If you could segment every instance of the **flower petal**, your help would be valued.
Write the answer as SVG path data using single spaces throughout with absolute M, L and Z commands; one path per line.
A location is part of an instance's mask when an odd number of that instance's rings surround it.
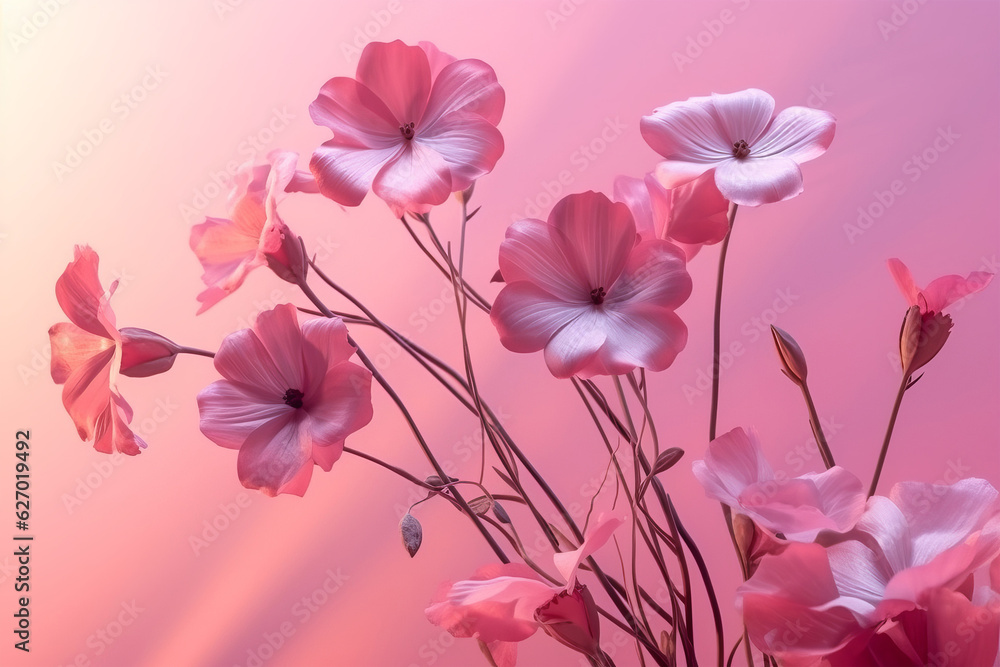
M 556 298 L 537 285 L 524 281 L 507 284 L 496 298 L 490 313 L 491 320 L 498 330 L 501 342 L 505 348 L 514 352 L 526 353 L 541 350 L 558 331 L 578 316 L 584 305 L 573 305 Z
M 698 178 L 669 191 L 669 207 L 666 213 L 666 228 L 660 237 L 686 244 L 712 244 L 722 241 L 729 229 L 728 215 L 729 203 L 716 186 L 714 174 L 704 174 Z M 647 176 L 647 182 L 651 180 L 656 183 L 655 177 Z
M 655 109 L 651 116 L 644 116 L 640 122 L 640 131 L 646 142 L 669 163 L 669 170 L 681 170 L 690 179 L 696 177 L 722 160 L 732 158 L 732 141 L 721 126 L 711 97 L 693 97 L 688 100 L 677 102 Z
M 627 205 L 613 202 L 601 193 L 589 191 L 565 197 L 555 204 L 549 216 L 549 224 L 562 232 L 568 244 L 566 253 L 569 263 L 576 268 L 576 275 L 584 279 L 591 290 L 602 286 L 610 293 L 612 284 L 618 279 L 630 257 L 636 239 L 635 224 Z
M 367 149 L 341 145 L 335 140 L 327 142 L 315 150 L 310 163 L 310 167 L 316 179 L 319 190 L 323 195 L 345 206 L 358 206 L 366 195 L 379 171 L 392 159 L 404 151 L 403 141 L 401 137 L 399 143 L 376 149 Z
M 459 191 L 467 189 L 474 181 L 492 170 L 504 151 L 503 137 L 497 128 L 479 116 L 469 113 L 453 113 L 444 117 L 412 141 L 431 148 L 440 155 L 449 166 L 451 175 L 450 191 Z
M 747 486 L 772 480 L 774 476 L 773 470 L 765 458 L 756 432 L 752 429 L 748 431 L 740 427 L 732 430 L 718 437 L 709 444 L 704 460 L 693 462 L 693 473 L 704 488 L 708 497 L 726 504 L 738 510 L 739 506 L 738 498 Z
M 917 287 L 910 271 L 900 259 L 890 258 L 887 262 L 890 272 L 897 285 L 910 306 L 920 306 L 919 295 L 920 291 Z
M 251 434 L 266 423 L 282 417 L 294 411 L 292 407 L 283 403 L 278 398 L 271 402 L 261 401 L 258 396 L 249 395 L 243 386 L 224 380 L 218 380 L 202 390 L 196 398 L 200 415 L 200 429 L 205 436 L 220 446 L 235 449 L 240 448 Z
M 557 553 L 552 556 L 556 568 L 567 582 L 566 591 L 572 591 L 576 583 L 576 573 L 581 563 L 605 544 L 612 536 L 615 530 L 623 523 L 622 519 L 612 515 L 602 514 L 597 516 L 585 532 L 584 539 L 579 547 L 572 551 Z
M 294 410 L 266 422 L 250 434 L 239 451 L 237 462 L 237 472 L 242 484 L 247 488 L 258 489 L 271 496 L 286 492 L 302 495 L 301 479 L 295 480 L 305 466 L 311 467 L 312 443 L 307 430 L 302 428 L 303 424 L 300 414 Z M 291 485 L 294 480 L 300 484 Z
M 501 118 L 505 102 L 505 92 L 499 84 L 493 68 L 479 59 L 463 59 L 451 63 L 443 68 L 434 82 L 424 115 L 417 129 L 434 127 L 452 113 L 463 112 L 476 114 L 494 126 L 498 124 Z
M 51 349 L 51 365 L 50 370 L 53 381 L 57 384 L 63 384 L 74 370 L 80 367 L 92 358 L 113 347 L 115 343 L 112 339 L 90 333 L 71 323 L 63 322 L 52 326 L 49 330 L 49 334 Z
M 385 201 L 397 216 L 406 211 L 425 213 L 433 206 L 443 203 L 453 191 L 450 167 L 441 154 L 432 148 L 414 140 L 406 142 L 402 150 L 388 161 L 376 175 L 372 186 L 375 194 Z
M 638 301 L 627 303 L 613 309 L 608 309 L 604 325 L 607 338 L 596 361 L 600 360 L 600 366 L 591 366 L 585 371 L 586 375 L 600 374 L 617 375 L 639 368 L 657 372 L 668 368 L 687 343 L 687 328 L 681 319 L 670 309 L 650 303 Z
M 302 337 L 295 306 L 287 302 L 258 314 L 253 325 L 253 329 L 280 377 L 286 384 L 285 390 L 290 388 L 302 391 L 306 388 L 306 376 L 303 359 Z
M 777 155 L 767 157 L 739 159 L 732 158 L 720 163 L 715 171 L 716 184 L 724 197 L 738 205 L 754 206 L 786 200 L 800 194 L 803 189 L 803 180 L 799 166 L 793 159 Z
M 764 135 L 757 141 L 751 144 L 751 157 L 763 157 L 779 155 L 792 159 L 799 164 L 817 158 L 828 149 L 834 137 L 836 125 L 835 117 L 827 111 L 803 107 L 790 107 L 783 110 L 776 116 Z
M 733 144 L 741 140 L 753 147 L 768 128 L 773 116 L 775 104 L 773 97 L 764 91 L 757 89 L 749 89 L 735 93 L 713 94 L 710 99 L 711 109 L 717 120 L 723 136 L 727 139 L 730 155 L 732 155 Z
M 114 318 L 98 276 L 99 255 L 88 246 L 77 246 L 74 250 L 74 260 L 70 262 L 57 280 L 55 290 L 58 303 L 73 324 L 92 334 L 112 338 L 116 335 Z M 114 291 L 116 284 L 112 284 L 110 292 Z
M 589 303 L 589 285 L 585 284 L 582 276 L 577 276 L 574 265 L 569 258 L 569 243 L 562 232 L 542 221 L 529 219 L 516 222 L 507 229 L 505 238 L 499 250 L 499 267 L 506 283 L 511 284 L 524 281 L 536 284 L 546 292 L 560 300 L 580 304 Z
M 358 82 L 371 90 L 388 108 L 400 125 L 417 121 L 423 116 L 431 89 L 431 77 L 427 54 L 418 46 L 409 46 L 397 40 L 390 43 L 370 42 L 364 49 L 359 60 L 356 77 Z
M 292 388 L 276 366 L 263 343 L 252 329 L 244 329 L 231 334 L 224 339 L 214 359 L 214 364 L 218 372 L 226 379 L 238 385 L 247 394 L 254 397 L 261 403 L 279 402 L 287 389 Z
M 313 395 L 307 395 L 303 406 L 309 415 L 308 427 L 314 445 L 321 447 L 338 447 L 342 449 L 345 438 L 368 424 L 373 416 L 371 393 L 372 374 L 365 368 L 351 362 L 344 362 L 330 366 L 318 391 Z
M 938 312 L 971 294 L 981 291 L 990 283 L 993 277 L 992 273 L 976 271 L 970 274 L 967 278 L 957 275 L 947 275 L 933 280 L 921 293 L 925 299 L 927 311 Z
M 562 379 L 568 378 L 582 371 L 597 356 L 607 337 L 603 321 L 607 316 L 597 312 L 591 307 L 584 306 L 579 309 L 579 315 L 557 332 L 548 342 L 544 351 L 544 358 L 549 369 L 555 377 Z

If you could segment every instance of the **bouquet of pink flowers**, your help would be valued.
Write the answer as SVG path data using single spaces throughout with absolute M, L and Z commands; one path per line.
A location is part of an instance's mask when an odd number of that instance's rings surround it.
M 118 388 L 118 376 L 143 377 L 168 372 L 179 353 L 211 357 L 221 378 L 197 394 L 201 431 L 210 441 L 236 451 L 239 482 L 266 495 L 306 494 L 315 465 L 327 472 L 345 454 L 368 460 L 413 484 L 421 493 L 399 524 L 403 545 L 412 557 L 421 547 L 423 529 L 414 512 L 425 501 L 445 503 L 464 516 L 496 555 L 466 578 L 459 572 L 419 614 L 455 636 L 477 640 L 488 665 L 514 667 L 518 643 L 541 630 L 592 666 L 610 667 L 616 663 L 601 641 L 601 627 L 613 626 L 628 635 L 641 665 L 732 664 L 743 651 L 747 665 L 992 665 L 997 660 L 1000 620 L 1000 494 L 983 478 L 952 479 L 950 485 L 905 482 L 877 495 L 901 401 L 952 334 L 948 308 L 990 284 L 992 273 L 941 276 L 920 289 L 901 260 L 887 264 L 907 303 L 899 336 L 900 385 L 870 482 L 837 465 L 810 393 L 806 355 L 791 334 L 771 326 L 780 369 L 799 389 L 825 470 L 793 477 L 774 472 L 752 427 L 717 434 L 724 270 L 738 209 L 793 199 L 804 190 L 801 164 L 821 156 L 833 142 L 836 120 L 826 111 L 794 106 L 776 113 L 773 97 L 755 89 L 667 103 L 641 119 L 641 135 L 661 160 L 651 173 L 618 177 L 610 193 L 572 193 L 554 204 L 545 219 L 519 219 L 505 233 L 493 281 L 503 286 L 492 300 L 469 279 L 464 252 L 476 181 L 492 171 L 505 150 L 500 124 L 506 96 L 491 66 L 477 59 L 455 59 L 426 41 L 412 47 L 398 41 L 365 46 L 354 76 L 326 81 L 309 110 L 313 122 L 333 132 L 301 170 L 297 152 L 273 150 L 262 164 L 245 164 L 234 179 L 227 218 L 210 217 L 191 229 L 190 245 L 204 269 L 200 314 L 239 288 L 250 272 L 263 266 L 301 291 L 301 304 L 284 303 L 260 313 L 250 327 L 230 334 L 214 352 L 179 345 L 155 332 L 118 325 L 110 303 L 117 284 L 103 288 L 96 251 L 82 245 L 56 284 L 56 298 L 70 321 L 51 326 L 51 373 L 79 435 L 102 453 L 139 454 L 147 444 L 131 429 L 132 409 Z M 385 203 L 427 260 L 451 284 L 462 345 L 459 369 L 407 337 L 339 283 L 279 213 L 288 196 L 323 196 L 343 206 L 358 206 L 371 191 Z M 715 301 L 712 400 L 704 458 L 690 468 L 722 515 L 744 583 L 735 592 L 718 590 L 662 475 L 683 459 L 682 448 L 666 447 L 646 373 L 667 371 L 687 344 L 688 329 L 675 312 L 693 293 L 687 266 L 706 245 L 720 245 Z M 488 317 L 505 348 L 514 353 L 541 353 L 552 376 L 569 381 L 593 420 L 594 438 L 605 445 L 603 482 L 593 491 L 585 521 L 579 523 L 530 458 L 538 442 L 516 442 L 484 396 L 469 343 L 469 318 Z M 480 424 L 479 478 L 451 477 L 401 395 L 350 333 L 356 327 L 372 327 L 406 354 Z M 348 445 L 347 439 L 374 419 L 372 391 L 384 391 L 406 421 L 430 468 L 418 474 Z M 441 238 L 430 221 L 434 209 L 455 195 L 462 210 L 458 242 Z M 720 601 L 733 593 L 744 624 L 726 635 Z M 543 553 L 525 543 L 526 526 L 537 526 L 548 545 Z M 715 642 L 699 641 L 694 622 L 711 616 Z M 696 614 L 695 591 L 709 604 Z

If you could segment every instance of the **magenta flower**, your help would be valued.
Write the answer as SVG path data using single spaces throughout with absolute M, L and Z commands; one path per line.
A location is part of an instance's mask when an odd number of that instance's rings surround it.
M 284 492 L 303 496 L 310 480 L 314 463 L 328 472 L 342 454 L 345 438 L 372 420 L 371 372 L 349 361 L 355 349 L 348 341 L 347 329 L 339 318 L 318 318 L 299 326 L 294 305 L 285 304 L 259 314 L 252 327 L 227 336 L 215 357 L 215 367 L 225 379 L 214 382 L 198 395 L 201 432 L 220 446 L 239 450 L 237 464 L 238 476 L 245 487 L 260 489 L 271 496 Z
M 647 174 L 644 180 L 620 175 L 614 182 L 614 200 L 627 204 L 634 217 L 638 234 L 642 238 L 659 238 L 676 244 L 684 251 L 688 262 L 705 245 L 718 244 L 728 233 L 728 211 L 729 203 L 718 190 L 711 175 L 706 175 L 669 190 L 662 185 L 653 174 Z
M 71 322 L 59 323 L 48 329 L 52 351 L 51 374 L 55 384 L 65 384 L 62 395 L 63 403 L 83 441 L 93 440 L 95 449 L 104 453 L 120 452 L 135 456 L 147 444 L 129 428 L 132 417 L 132 409 L 117 389 L 118 374 L 143 377 L 169 370 L 181 348 L 162 336 L 142 329 L 128 328 L 118 331 L 109 301 L 119 284 L 114 280 L 106 295 L 98 276 L 99 257 L 89 246 L 76 246 L 74 257 L 56 283 L 57 300 Z
M 585 587 L 577 583 L 576 576 L 580 564 L 608 541 L 623 520 L 603 515 L 598 517 L 587 531 L 580 547 L 572 551 L 554 554 L 553 558 L 556 568 L 567 581 L 566 587 L 554 586 L 544 581 L 528 566 L 514 563 L 489 565 L 480 569 L 468 580 L 443 584 L 434 603 L 425 610 L 431 623 L 442 627 L 456 637 L 480 639 L 487 646 L 497 667 L 515 667 L 517 652 L 516 643 L 533 635 L 540 627 L 560 642 L 583 653 L 593 655 L 599 648 L 599 626 L 593 600 Z
M 505 98 L 492 67 L 476 59 L 456 60 L 425 41 L 414 47 L 396 42 L 367 44 L 360 57 L 356 78 L 336 77 L 326 83 L 309 109 L 314 123 L 330 128 L 335 136 L 315 151 L 310 164 L 323 194 L 341 204 L 353 207 L 361 203 L 370 188 L 399 216 L 405 211 L 424 213 L 446 200 L 450 193 L 465 190 L 478 178 L 490 172 L 504 151 L 503 137 L 496 127 L 502 115 Z
M 763 90 L 749 89 L 741 92 L 692 98 L 655 109 L 653 115 L 641 118 L 640 130 L 647 143 L 666 160 L 658 171 L 675 179 L 671 185 L 688 181 L 710 170 L 714 171 L 716 184 L 724 197 L 736 204 L 753 206 L 785 200 L 797 195 L 804 189 L 800 164 L 822 155 L 832 142 L 835 130 L 835 119 L 829 112 L 803 107 L 791 107 L 774 116 L 775 100 Z
M 931 617 L 939 611 L 934 600 L 938 590 L 963 591 L 973 573 L 1000 554 L 1000 504 L 997 491 L 983 479 L 964 479 L 948 487 L 912 482 L 896 484 L 889 497 L 871 497 L 868 508 L 847 540 L 825 548 L 817 544 L 791 544 L 778 556 L 765 556 L 753 577 L 738 589 L 737 605 L 741 607 L 752 641 L 762 650 L 789 661 L 815 658 L 837 653 L 866 634 L 890 634 L 906 612 L 925 609 Z M 837 664 L 870 664 L 843 662 Z
M 552 209 L 547 223 L 532 219 L 520 221 L 509 227 L 499 253 L 500 270 L 507 284 L 497 297 L 490 315 L 505 348 L 515 352 L 535 352 L 544 348 L 545 361 L 553 375 L 560 378 L 625 373 L 638 367 L 656 371 L 666 369 L 686 343 L 687 329 L 674 310 L 689 297 L 692 287 L 681 249 L 661 239 L 637 239 L 635 223 L 627 205 L 611 202 L 604 194 L 589 192 L 565 197 Z
M 710 443 L 704 460 L 693 461 L 693 473 L 704 488 L 707 496 L 730 506 L 733 510 L 750 518 L 761 528 L 788 541 L 811 542 L 824 530 L 843 533 L 852 529 L 865 510 L 866 495 L 861 482 L 853 473 L 837 465 L 821 473 L 809 473 L 798 477 L 776 476 L 766 459 L 755 431 L 737 428 L 718 437 Z
M 203 280 L 208 287 L 197 297 L 202 304 L 197 313 L 202 313 L 238 288 L 252 269 L 268 264 L 281 278 L 292 282 L 304 273 L 304 259 L 296 237 L 291 233 L 276 212 L 277 196 L 283 192 L 317 192 L 317 185 L 309 173 L 296 170 L 297 153 L 277 150 L 268 154 L 268 163 L 254 166 L 248 163 L 242 166 L 236 175 L 234 188 L 230 196 L 232 219 L 209 218 L 192 228 L 189 244 L 204 268 Z

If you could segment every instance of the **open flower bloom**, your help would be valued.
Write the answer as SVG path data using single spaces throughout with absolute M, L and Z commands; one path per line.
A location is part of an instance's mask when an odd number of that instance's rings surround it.
M 56 299 L 71 321 L 54 325 L 49 330 L 52 351 L 51 374 L 56 384 L 64 384 L 63 403 L 83 440 L 93 440 L 95 449 L 105 453 L 120 452 L 130 455 L 137 455 L 147 444 L 129 428 L 133 411 L 117 389 L 118 374 L 144 377 L 169 370 L 181 348 L 162 336 L 142 329 L 128 328 L 118 331 L 109 301 L 119 284 L 114 280 L 106 295 L 98 276 L 99 257 L 89 246 L 76 246 L 74 257 L 56 283 Z
M 691 259 L 703 245 L 710 245 L 720 242 L 728 231 L 728 210 L 729 204 L 716 187 L 712 175 L 708 174 L 669 190 L 662 185 L 653 174 L 647 174 L 644 179 L 620 176 L 614 181 L 614 200 L 627 204 L 634 217 L 637 231 L 641 238 L 658 238 L 674 243 L 684 250 L 687 260 Z
M 938 605 L 954 605 L 955 599 L 938 591 L 961 591 L 969 585 L 970 574 L 1000 554 L 1000 504 L 996 490 L 983 479 L 964 479 L 948 487 L 914 482 L 896 484 L 888 498 L 876 496 L 869 499 L 868 508 L 847 540 L 825 547 L 815 544 L 791 544 L 779 555 L 765 557 L 754 575 L 737 591 L 737 605 L 741 607 L 752 642 L 763 650 L 796 665 L 840 651 L 863 636 L 880 634 L 905 649 L 905 643 L 893 639 L 894 625 L 902 623 L 907 612 L 923 609 L 932 620 L 939 613 L 966 614 L 966 608 L 944 610 Z M 939 636 L 948 634 L 953 628 L 935 628 Z
M 466 190 L 478 178 L 491 171 L 504 150 L 503 138 L 496 126 L 502 115 L 505 98 L 492 67 L 477 59 L 456 60 L 425 41 L 413 47 L 398 41 L 388 43 L 369 43 L 361 54 L 355 79 L 339 77 L 328 80 L 309 109 L 314 123 L 330 128 L 335 136 L 314 152 L 310 165 L 322 193 L 342 205 L 357 206 L 371 189 L 399 216 L 405 211 L 423 213 L 444 202 L 451 193 Z
M 268 154 L 268 163 L 259 165 L 245 164 L 238 171 L 230 198 L 232 219 L 209 218 L 192 228 L 189 244 L 204 268 L 203 280 L 208 287 L 197 297 L 201 304 L 198 314 L 203 312 L 237 289 L 252 269 L 269 264 L 281 278 L 292 282 L 304 272 L 304 258 L 297 240 L 277 214 L 276 207 L 277 197 L 284 192 L 317 192 L 317 185 L 309 173 L 296 170 L 297 153 L 277 150 Z
M 917 287 L 908 268 L 898 259 L 888 259 L 889 270 L 910 307 L 904 320 L 900 338 L 900 357 L 904 375 L 908 377 L 935 357 L 945 344 L 950 334 L 953 323 L 950 316 L 942 313 L 945 308 L 985 288 L 993 278 L 993 274 L 986 272 L 973 272 L 966 278 L 956 275 L 943 276 L 934 280 L 923 290 Z
M 592 598 L 576 580 L 576 574 L 581 563 L 607 542 L 623 520 L 601 515 L 589 528 L 580 547 L 573 551 L 554 554 L 556 569 L 568 581 L 565 587 L 554 586 L 544 581 L 528 566 L 521 564 L 494 564 L 481 568 L 468 580 L 443 584 L 433 605 L 427 608 L 426 614 L 431 623 L 441 626 L 456 637 L 472 637 L 480 640 L 488 647 L 498 667 L 514 667 L 516 660 L 516 643 L 531 636 L 541 627 L 560 642 L 585 654 L 592 654 L 599 649 L 599 627 Z
M 565 197 L 555 205 L 547 221 L 522 220 L 509 227 L 499 253 L 500 270 L 507 284 L 497 297 L 490 315 L 504 346 L 511 351 L 526 353 L 543 349 L 547 368 L 558 378 L 624 373 L 639 367 L 657 371 L 667 368 L 687 342 L 687 328 L 674 311 L 690 296 L 692 285 L 681 249 L 661 239 L 637 239 L 634 219 L 626 205 L 612 202 L 601 193 L 588 192 Z
M 756 431 L 737 428 L 711 441 L 704 459 L 692 462 L 693 471 L 709 497 L 728 505 L 735 511 L 750 518 L 760 527 L 789 541 L 812 542 L 822 530 L 844 533 L 852 529 L 865 510 L 866 497 L 861 481 L 847 469 L 837 466 L 820 473 L 808 473 L 798 477 L 776 476 L 764 455 Z
M 692 98 L 655 109 L 653 115 L 641 118 L 640 129 L 647 144 L 667 160 L 658 167 L 658 176 L 671 180 L 668 185 L 683 183 L 711 170 L 722 196 L 736 204 L 753 206 L 785 200 L 797 195 L 804 189 L 800 164 L 822 155 L 831 143 L 835 132 L 835 119 L 829 112 L 803 107 L 790 107 L 774 116 L 775 100 L 763 90 L 749 89 L 741 92 Z
M 218 445 L 239 450 L 237 462 L 238 476 L 245 487 L 259 489 L 272 496 L 281 493 L 303 495 L 311 478 L 313 463 L 328 471 L 343 452 L 345 437 L 366 425 L 372 419 L 371 372 L 349 361 L 356 348 L 349 343 L 346 328 L 340 318 L 318 318 L 299 325 L 294 305 L 284 304 L 259 314 L 251 329 L 244 329 L 226 337 L 214 359 L 215 366 L 224 379 L 207 386 L 198 396 L 201 431 Z

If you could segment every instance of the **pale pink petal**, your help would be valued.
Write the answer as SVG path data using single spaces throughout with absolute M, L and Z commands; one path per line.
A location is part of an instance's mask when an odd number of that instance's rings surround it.
M 929 660 L 945 654 L 949 659 L 949 665 L 992 665 L 997 657 L 1000 634 L 1000 618 L 995 607 L 991 608 L 974 606 L 968 599 L 956 592 L 942 588 L 933 590 L 925 600 L 927 608 L 927 647 Z
M 344 362 L 330 366 L 324 379 L 318 390 L 306 395 L 303 407 L 309 414 L 308 426 L 312 441 L 318 446 L 343 446 L 344 439 L 350 434 L 362 428 L 371 421 L 373 414 L 371 398 L 371 387 L 372 375 L 367 369 L 350 362 Z
M 553 208 L 548 223 L 563 233 L 568 244 L 567 255 L 570 265 L 575 267 L 575 274 L 585 280 L 590 289 L 602 287 L 609 292 L 629 261 L 636 237 L 634 220 L 626 204 L 612 202 L 603 194 L 590 191 L 561 199 Z
M 517 660 L 517 642 L 511 642 L 495 641 L 487 643 L 487 647 L 497 667 L 515 667 Z
M 730 150 L 730 155 L 734 143 L 742 140 L 753 146 L 764 133 L 772 119 L 775 105 L 774 99 L 767 93 L 758 89 L 749 89 L 735 93 L 713 94 L 710 99 L 710 106 L 719 124 L 722 136 L 728 139 L 726 143 Z
M 133 415 L 131 408 L 117 390 L 112 388 L 110 402 L 99 423 L 95 435 L 95 449 L 107 453 L 115 451 L 131 456 L 138 455 L 147 445 L 143 439 L 133 432 L 129 426 Z
M 674 310 L 684 303 L 691 294 L 692 284 L 683 253 L 678 247 L 668 242 L 656 238 L 636 244 L 629 255 L 617 281 L 608 290 L 608 296 L 605 302 L 607 310 L 625 309 L 641 304 Z
M 505 102 L 505 94 L 498 82 L 494 69 L 484 62 L 476 59 L 463 59 L 451 63 L 444 67 L 434 82 L 423 118 L 416 128 L 418 136 L 434 127 L 450 114 L 460 111 L 476 114 L 493 126 L 497 125 L 501 118 Z
M 504 147 L 503 137 L 497 128 L 482 118 L 470 113 L 453 113 L 443 117 L 433 126 L 420 133 L 413 141 L 430 148 L 441 156 L 448 165 L 451 173 L 450 191 L 458 191 L 466 189 L 477 179 L 491 171 L 503 153 Z
M 309 107 L 310 116 L 314 123 L 332 129 L 334 136 L 333 144 L 340 147 L 352 148 L 386 149 L 399 144 L 404 139 L 399 128 L 400 122 L 378 96 L 368 88 L 354 79 L 338 77 L 330 80 L 322 87 L 317 98 Z
M 615 530 L 623 523 L 623 519 L 610 515 L 602 514 L 597 516 L 585 532 L 583 543 L 575 550 L 553 554 L 553 560 L 556 568 L 567 582 L 565 590 L 570 591 L 575 587 L 577 571 L 581 563 L 589 557 L 610 540 Z
M 714 110 L 712 97 L 696 97 L 685 101 L 677 102 L 656 109 L 651 116 L 644 116 L 640 123 L 640 131 L 646 142 L 669 163 L 663 169 L 679 172 L 691 179 L 710 169 L 718 162 L 732 157 L 732 143 L 737 140 L 725 135 Z
M 681 319 L 670 309 L 657 305 L 636 300 L 614 308 L 608 308 L 603 325 L 606 333 L 606 341 L 595 361 L 599 361 L 601 366 L 592 366 L 579 373 L 582 377 L 596 374 L 617 375 L 639 368 L 657 372 L 668 368 L 687 343 L 687 328 Z
M 281 401 L 280 394 L 269 402 L 262 401 L 258 396 L 249 395 L 243 387 L 226 380 L 221 380 L 213 383 L 201 391 L 196 398 L 200 415 L 200 429 L 205 436 L 220 446 L 235 449 L 240 448 L 251 434 L 266 423 L 280 418 L 294 412 L 294 408 Z
M 224 378 L 240 386 L 245 393 L 256 398 L 260 402 L 278 402 L 288 389 L 302 389 L 290 386 L 269 355 L 267 349 L 252 329 L 243 329 L 227 336 L 223 341 L 214 359 L 214 366 Z
M 430 42 L 426 41 L 421 41 L 417 44 L 425 53 L 427 57 L 432 81 L 436 79 L 444 68 L 448 65 L 456 61 L 456 58 L 446 53 L 439 50 L 437 46 Z
M 542 349 L 556 333 L 579 315 L 581 308 L 587 308 L 587 305 L 571 306 L 556 298 L 535 284 L 524 281 L 507 284 L 496 298 L 490 313 L 491 320 L 498 330 L 501 342 L 508 350 L 521 353 L 535 352 Z
M 634 218 L 637 234 L 645 239 L 658 238 L 660 231 L 657 226 L 648 182 L 641 179 L 625 176 L 617 176 L 614 182 L 613 191 L 613 201 L 624 203 L 628 207 Z
M 50 370 L 53 381 L 57 384 L 63 384 L 74 370 L 81 367 L 91 359 L 114 346 L 114 340 L 100 335 L 95 335 L 84 330 L 74 324 L 64 322 L 52 326 L 49 330 L 49 334 L 51 349 L 51 361 Z
M 431 89 L 431 78 L 427 55 L 419 46 L 408 46 L 401 41 L 397 40 L 390 43 L 371 42 L 364 49 L 359 60 L 356 77 L 358 82 L 372 91 L 386 106 L 400 125 L 418 121 L 423 115 Z
M 312 443 L 306 430 L 302 428 L 303 422 L 298 411 L 292 410 L 285 415 L 269 420 L 251 433 L 240 449 L 237 461 L 237 472 L 242 484 L 247 488 L 258 489 L 271 496 L 286 492 L 302 495 L 303 489 L 292 483 L 306 465 L 311 467 Z
M 113 338 L 114 320 L 98 276 L 99 255 L 88 246 L 76 246 L 74 250 L 74 258 L 56 281 L 56 293 L 57 301 L 72 323 L 92 334 Z M 114 292 L 114 284 L 110 291 Z
M 531 281 L 559 300 L 581 304 L 590 303 L 589 287 L 583 284 L 583 277 L 576 275 L 576 270 L 568 256 L 568 242 L 563 233 L 552 226 L 538 220 L 520 220 L 509 227 L 499 252 L 499 266 L 505 281 L 508 285 L 522 281 Z
M 819 157 L 828 149 L 834 137 L 836 124 L 834 116 L 827 111 L 803 107 L 790 107 L 783 110 L 776 116 L 765 134 L 756 142 L 751 144 L 751 159 L 779 155 L 793 159 L 799 164 Z
M 421 213 L 429 212 L 431 206 L 443 203 L 453 190 L 450 167 L 443 157 L 437 151 L 414 140 L 406 142 L 402 150 L 385 164 L 375 177 L 372 186 L 373 192 L 389 204 L 395 215 L 400 215 L 406 211 Z
M 866 509 L 866 492 L 860 479 L 851 472 L 839 466 L 835 466 L 819 474 L 812 473 L 803 475 L 803 479 L 809 480 L 816 485 L 823 514 L 833 522 L 834 530 L 843 533 L 853 528 Z
M 340 459 L 343 453 L 343 442 L 331 445 L 321 445 L 315 442 L 313 442 L 312 457 L 315 464 L 320 466 L 323 470 L 329 472 L 332 468 L 333 464 Z
M 585 305 L 578 307 L 578 315 L 551 338 L 544 351 L 544 358 L 549 369 L 555 377 L 563 379 L 568 378 L 583 371 L 599 353 L 607 338 L 604 323 L 606 316 L 597 312 L 591 307 Z
M 845 644 L 863 627 L 851 610 L 838 604 L 840 593 L 831 572 L 825 549 L 817 544 L 792 543 L 781 555 L 764 557 L 752 578 L 737 589 L 737 607 L 741 609 L 752 642 L 759 648 L 780 657 L 790 654 L 818 656 L 834 651 Z
M 868 501 L 866 510 L 856 525 L 857 530 L 872 536 L 881 548 L 882 554 L 892 572 L 902 571 L 912 563 L 912 540 L 906 516 L 890 499 L 883 496 L 873 496 Z
M 919 298 L 920 291 L 917 287 L 910 271 L 899 259 L 891 258 L 887 262 L 891 275 L 910 306 L 920 305 Z
M 704 461 L 694 461 L 693 472 L 704 488 L 707 496 L 735 508 L 739 507 L 738 498 L 745 488 L 756 483 L 772 480 L 774 476 L 772 468 L 765 458 L 758 438 L 754 430 L 747 431 L 740 427 L 732 430 L 718 437 L 709 444 Z
M 803 181 L 801 171 L 798 165 L 793 159 L 779 155 L 754 159 L 750 158 L 741 160 L 733 158 L 720 162 L 715 171 L 715 179 L 719 190 L 725 198 L 739 205 L 754 206 L 786 200 L 800 194 L 803 189 Z
M 320 192 L 325 196 L 345 206 L 358 206 L 364 198 L 378 173 L 390 160 L 399 155 L 405 150 L 404 141 L 401 136 L 399 142 L 383 148 L 367 149 L 339 145 L 336 140 L 327 142 L 315 150 L 309 166 L 316 178 Z
M 272 361 L 280 379 L 287 385 L 285 389 L 291 388 L 303 391 L 306 387 L 306 376 L 303 359 L 302 336 L 297 317 L 297 311 L 294 305 L 287 303 L 259 313 L 254 322 L 253 329 L 258 339 L 266 351 L 267 357 Z
M 301 325 L 303 343 L 302 347 L 308 379 L 306 385 L 311 388 L 317 386 L 326 377 L 328 368 L 347 360 L 354 355 L 356 348 L 349 342 L 347 328 L 340 318 L 322 318 L 310 319 Z M 313 371 L 318 368 L 320 372 Z
M 487 643 L 498 641 L 517 642 L 530 636 L 539 628 L 534 616 L 536 609 L 551 599 L 558 591 L 540 580 L 530 568 L 523 564 L 490 565 L 482 568 L 468 580 L 443 585 L 431 606 L 425 612 L 430 622 L 443 628 L 456 637 L 475 637 Z

